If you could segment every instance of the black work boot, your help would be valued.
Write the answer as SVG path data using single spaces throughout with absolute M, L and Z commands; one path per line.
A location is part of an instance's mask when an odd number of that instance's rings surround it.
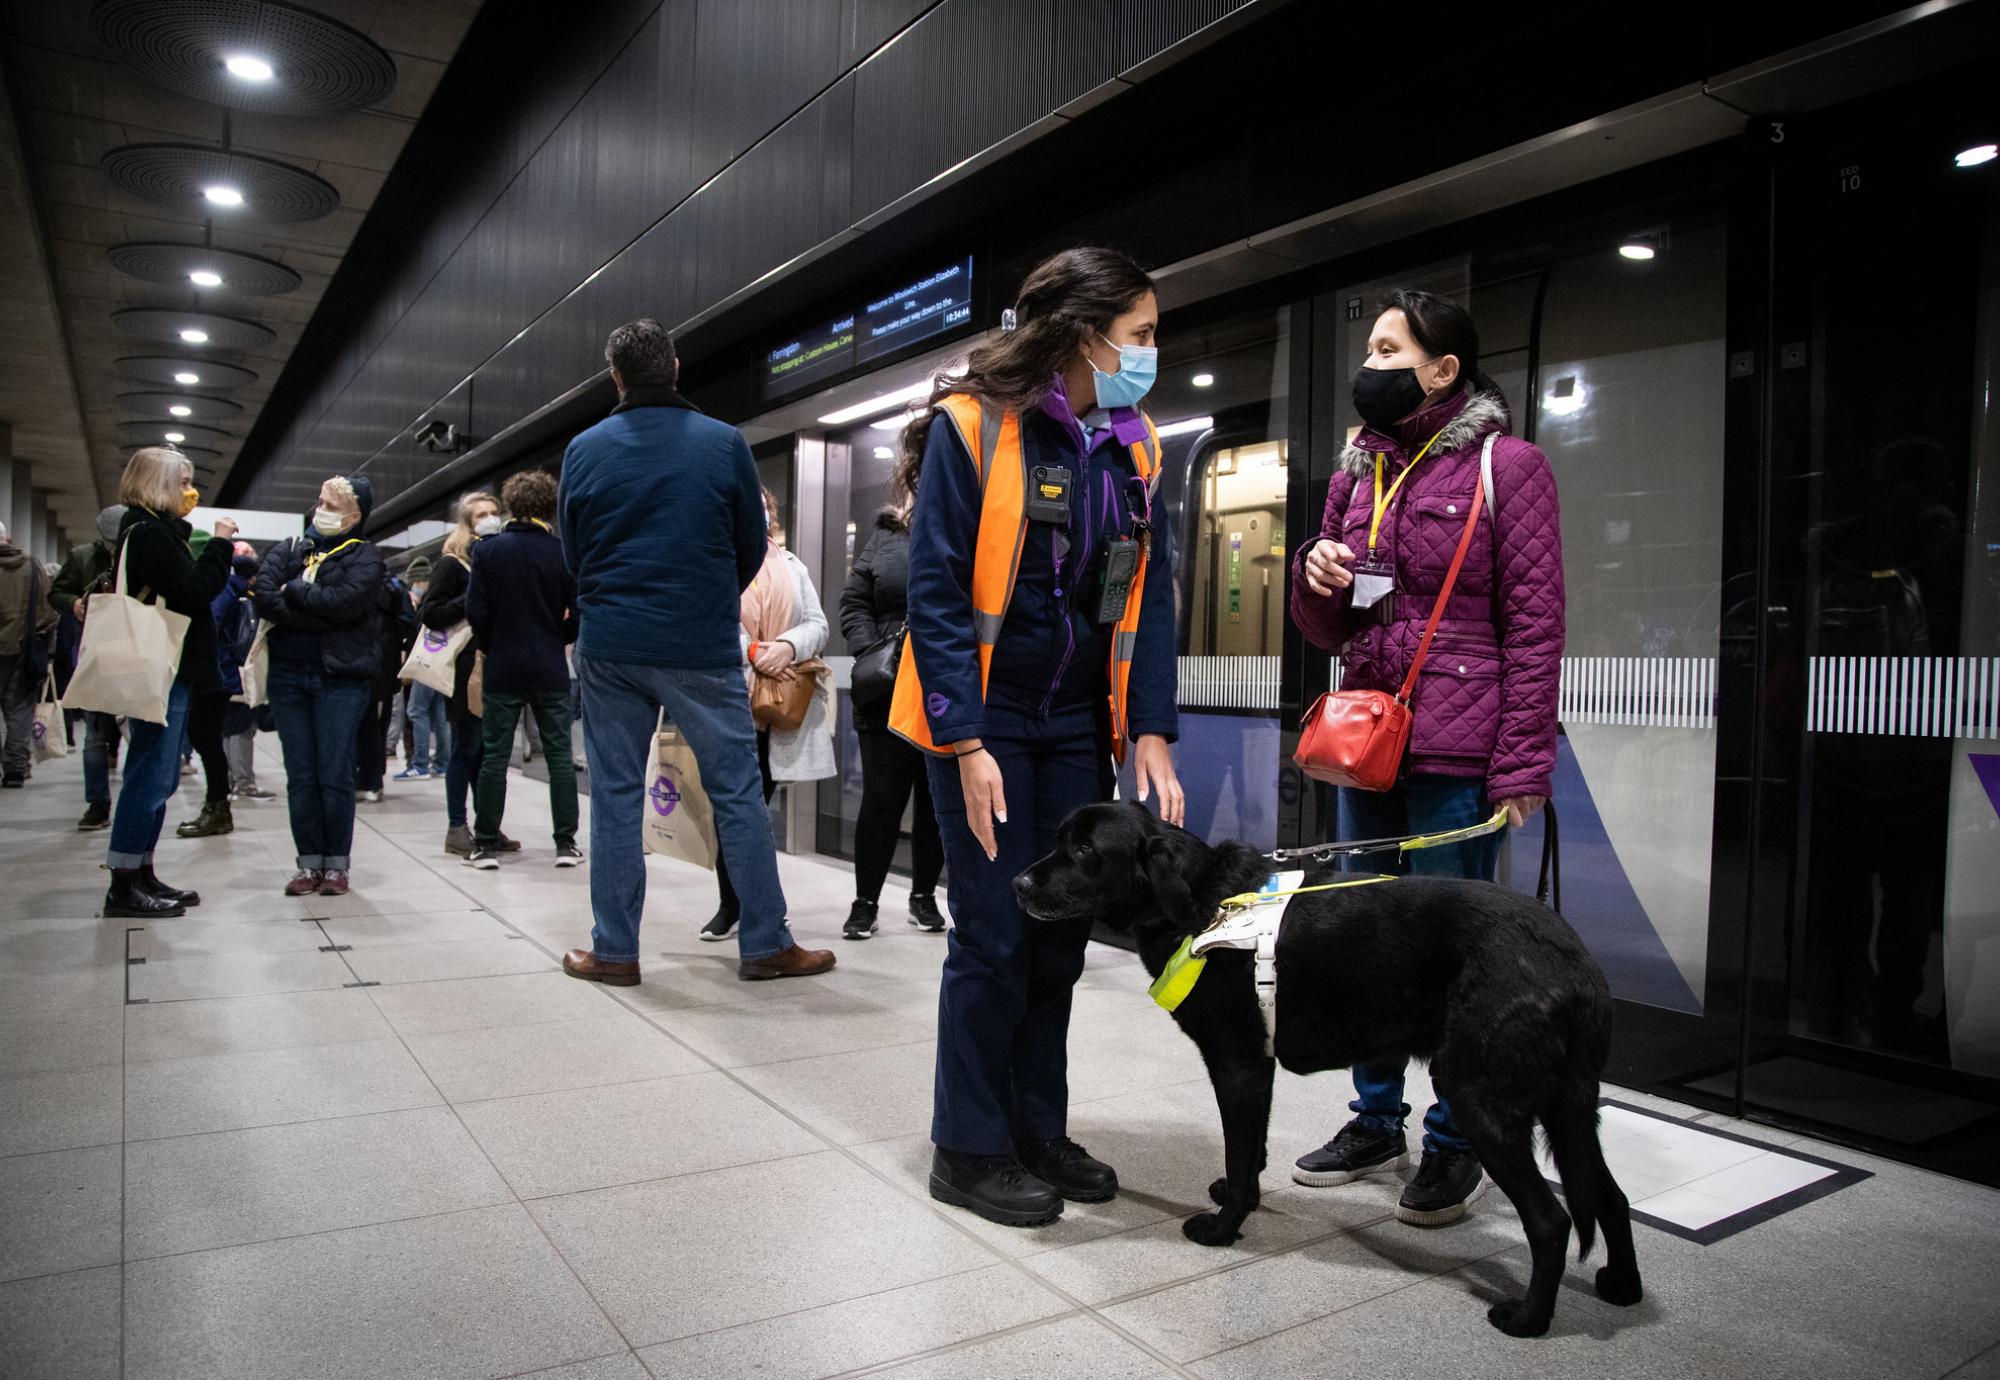
M 1437 1226 L 1450 1224 L 1464 1217 L 1468 1203 L 1477 1196 L 1482 1187 L 1483 1173 L 1477 1157 L 1472 1152 L 1425 1149 L 1417 1176 L 1405 1187 L 1396 1210 L 1397 1219 L 1410 1225 Z
M 138 869 L 113 869 L 102 913 L 107 918 L 155 919 L 180 916 L 185 913 L 184 907 L 145 888 L 140 882 Z
M 1071 1201 L 1090 1203 L 1108 1201 L 1117 1195 L 1118 1181 L 1114 1169 L 1091 1156 L 1077 1143 L 1065 1136 L 1046 1140 L 1017 1142 L 1017 1151 L 1024 1167 L 1035 1176 L 1053 1187 L 1064 1198 Z
M 194 838 L 233 833 L 233 819 L 230 804 L 226 801 L 207 801 L 194 820 L 177 825 L 177 836 L 183 838 Z
M 1056 1189 L 1027 1171 L 1013 1155 L 985 1156 L 962 1154 L 937 1148 L 934 1152 L 928 1192 L 933 1199 L 971 1211 L 988 1220 L 1007 1226 L 1032 1227 L 1050 1224 L 1061 1215 L 1064 1201 Z
M 1409 1160 L 1407 1141 L 1403 1130 L 1385 1131 L 1356 1117 L 1341 1129 L 1331 1142 L 1297 1159 L 1292 1177 L 1296 1183 L 1318 1187 L 1343 1185 L 1368 1175 L 1398 1171 L 1406 1166 Z
M 851 905 L 850 913 L 843 927 L 842 938 L 849 940 L 866 940 L 876 932 L 877 924 L 878 902 L 857 898 Z
M 157 877 L 151 864 L 147 862 L 137 870 L 138 884 L 149 892 L 182 907 L 199 906 L 201 899 L 198 892 L 171 887 Z

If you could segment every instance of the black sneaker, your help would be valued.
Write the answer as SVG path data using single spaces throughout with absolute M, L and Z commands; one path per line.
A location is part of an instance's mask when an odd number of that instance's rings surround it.
M 1407 1166 L 1410 1157 L 1404 1131 L 1384 1132 L 1370 1127 L 1357 1118 L 1345 1125 L 1332 1141 L 1296 1160 L 1292 1178 L 1299 1184 L 1318 1187 L 1343 1185 L 1368 1175 L 1397 1171 Z
M 111 821 L 111 811 L 108 803 L 89 804 L 76 826 L 78 831 L 94 831 L 108 828 Z
M 909 923 L 927 932 L 936 933 L 945 930 L 946 922 L 938 907 L 933 892 L 920 895 L 913 894 L 909 901 Z
M 1425 1150 L 1417 1174 L 1402 1192 L 1395 1214 L 1399 1221 L 1417 1226 L 1439 1226 L 1458 1221 L 1465 1215 L 1467 1205 L 1483 1191 L 1484 1177 L 1477 1157 L 1470 1152 L 1437 1151 Z
M 489 844 L 476 844 L 465 861 L 464 865 L 480 870 L 497 870 L 500 865 L 497 848 Z
M 22 775 L 10 773 L 0 777 L 0 787 L 11 789 L 24 788 L 26 778 Z
M 558 868 L 574 868 L 582 865 L 585 859 L 582 850 L 575 844 L 558 847 L 554 865 Z
M 1056 1189 L 1028 1171 L 1014 1156 L 973 1156 L 938 1149 L 934 1150 L 928 1193 L 935 1200 L 966 1209 L 990 1221 L 1009 1226 L 1036 1227 L 1056 1221 L 1063 1211 L 1063 1199 Z
M 737 914 L 720 909 L 701 929 L 698 937 L 704 942 L 720 942 L 729 938 L 740 919 Z
M 1090 1203 L 1108 1201 L 1117 1195 L 1118 1178 L 1111 1167 L 1092 1157 L 1077 1143 L 1066 1137 L 1041 1141 L 1016 1143 L 1021 1163 L 1031 1174 L 1053 1187 L 1065 1200 Z
M 878 903 L 858 898 L 851 905 L 850 913 L 843 927 L 842 936 L 848 940 L 866 940 L 875 933 L 877 926 Z

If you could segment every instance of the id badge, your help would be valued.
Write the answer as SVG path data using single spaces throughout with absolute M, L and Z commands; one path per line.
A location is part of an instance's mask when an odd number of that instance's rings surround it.
M 1369 609 L 1393 591 L 1394 583 L 1392 570 L 1385 566 L 1362 565 L 1355 568 L 1351 606 L 1357 610 Z

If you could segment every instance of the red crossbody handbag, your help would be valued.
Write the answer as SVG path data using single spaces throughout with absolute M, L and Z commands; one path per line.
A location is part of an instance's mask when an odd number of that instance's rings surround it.
M 1470 547 L 1486 489 L 1483 482 L 1475 492 L 1460 541 L 1406 677 L 1395 696 L 1381 690 L 1349 690 L 1324 692 L 1301 721 L 1301 736 L 1294 760 L 1307 775 L 1322 782 L 1376 792 L 1388 791 L 1396 784 L 1411 733 L 1413 718 L 1410 702 L 1437 628 Z

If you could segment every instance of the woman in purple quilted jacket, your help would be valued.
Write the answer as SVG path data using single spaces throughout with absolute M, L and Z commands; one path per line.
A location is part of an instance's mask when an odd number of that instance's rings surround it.
M 1467 311 L 1429 292 L 1396 292 L 1370 332 L 1367 361 L 1353 380 L 1353 400 L 1364 425 L 1345 450 L 1328 492 L 1320 534 L 1296 555 L 1291 591 L 1291 614 L 1309 641 L 1341 655 L 1343 688 L 1397 691 L 1407 674 L 1482 483 L 1482 454 L 1492 433 L 1492 488 L 1413 695 L 1413 726 L 1402 779 L 1386 793 L 1339 789 L 1341 837 L 1364 838 L 1450 830 L 1481 822 L 1503 807 L 1516 827 L 1538 811 L 1549 796 L 1555 760 L 1559 678 L 1564 639 L 1564 587 L 1557 492 L 1550 464 L 1538 447 L 1510 436 L 1510 413 L 1500 389 L 1479 370 L 1479 335 Z M 1302 1184 L 1327 1187 L 1407 1165 L 1403 1065 L 1355 1065 L 1355 1116 L 1327 1145 L 1298 1159 L 1293 1177 Z M 1481 1187 L 1482 1171 L 1442 1095 L 1426 1115 L 1422 1161 L 1396 1209 L 1400 1221 L 1429 1226 L 1457 1221 Z M 1403 855 L 1414 872 L 1493 880 L 1501 835 Z

